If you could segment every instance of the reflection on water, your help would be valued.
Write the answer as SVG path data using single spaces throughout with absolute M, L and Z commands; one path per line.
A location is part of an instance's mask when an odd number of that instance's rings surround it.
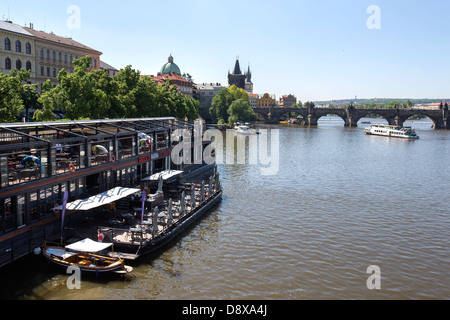
M 284 125 L 260 127 L 280 129 L 280 169 L 275 176 L 262 176 L 257 165 L 219 165 L 224 191 L 223 202 L 203 220 L 169 248 L 134 264 L 133 277 L 110 280 L 84 279 L 81 290 L 69 290 L 65 284 L 67 276 L 56 272 L 38 257 L 29 257 L 37 268 L 25 273 L 25 268 L 7 268 L 8 279 L 2 280 L 2 297 L 33 299 L 423 299 L 447 299 L 450 295 L 447 284 L 450 271 L 449 231 L 450 227 L 448 189 L 450 178 L 447 161 L 450 155 L 450 132 L 431 130 L 431 120 L 414 121 L 411 125 L 417 130 L 421 140 L 415 141 L 365 135 L 363 129 L 368 123 L 356 128 L 345 128 L 338 117 L 323 117 L 316 128 Z M 381 268 L 381 290 L 369 290 L 365 284 L 369 276 L 366 271 L 372 264 Z M 367 119 L 373 123 L 379 123 L 378 119 Z

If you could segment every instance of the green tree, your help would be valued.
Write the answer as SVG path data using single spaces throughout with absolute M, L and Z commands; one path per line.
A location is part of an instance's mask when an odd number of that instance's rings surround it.
M 232 126 L 234 123 L 239 122 L 251 122 L 256 121 L 257 117 L 257 116 L 254 111 L 250 106 L 248 102 L 243 99 L 239 99 L 234 101 L 233 101 L 228 110 L 227 109 L 228 116 L 229 114 L 228 121 L 228 125 Z
M 20 76 L 14 76 L 0 73 L 0 122 L 3 123 L 12 122 L 16 122 L 16 117 L 24 107 L 23 101 L 21 97 L 22 89 L 22 82 Z
M 239 88 L 233 85 L 228 88 L 225 88 L 218 92 L 218 94 L 213 98 L 212 105 L 210 109 L 210 114 L 217 119 L 218 123 L 224 124 L 229 122 L 228 119 L 229 115 L 228 113 L 228 109 L 234 101 L 241 99 L 248 103 L 248 93 L 244 90 Z

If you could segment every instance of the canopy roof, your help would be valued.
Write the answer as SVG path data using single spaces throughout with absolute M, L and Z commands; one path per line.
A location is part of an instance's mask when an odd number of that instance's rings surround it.
M 110 190 L 82 200 L 77 200 L 66 204 L 66 210 L 73 210 L 84 211 L 88 210 L 107 204 L 111 203 L 117 200 L 121 199 L 130 195 L 141 191 L 140 189 L 123 187 L 117 187 Z M 60 205 L 60 206 L 53 208 L 53 210 L 62 210 L 64 206 Z
M 112 246 L 112 243 L 104 243 L 96 242 L 88 238 L 85 239 L 67 246 L 64 248 L 69 249 L 74 251 L 83 252 L 88 252 L 93 253 L 101 251 L 106 249 Z
M 170 170 L 167 170 L 160 172 L 152 175 L 141 180 L 146 181 L 157 181 L 162 177 L 163 180 L 167 180 L 171 178 L 173 178 L 183 173 L 183 171 Z

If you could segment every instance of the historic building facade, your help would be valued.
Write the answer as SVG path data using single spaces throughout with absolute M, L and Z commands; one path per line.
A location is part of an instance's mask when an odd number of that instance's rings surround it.
M 213 117 L 209 114 L 209 110 L 212 106 L 212 102 L 214 97 L 222 90 L 226 88 L 219 83 L 203 83 L 196 85 L 198 91 L 200 104 L 199 111 L 200 116 L 204 119 L 208 121 L 214 121 Z
M 258 100 L 258 96 L 257 94 L 249 93 L 248 92 L 249 104 L 251 108 L 256 108 L 257 106 Z
M 271 95 L 267 93 L 258 96 L 257 107 L 260 108 L 269 108 L 276 107 L 276 99 L 275 95 Z
M 293 105 L 297 103 L 297 99 L 294 95 L 290 94 L 288 95 L 283 95 L 279 100 L 279 107 L 289 108 Z
M 100 69 L 100 57 L 102 53 L 72 39 L 55 35 L 56 34 L 35 30 L 31 24 L 30 28 L 23 28 L 28 32 L 34 36 L 35 40 L 36 74 L 36 82 L 42 85 L 48 78 L 54 86 L 58 84 L 57 77 L 59 71 L 63 68 L 69 72 L 73 72 L 74 70 L 73 60 L 78 59 L 84 56 L 91 56 L 92 60 L 91 64 L 93 69 L 96 70 Z
M 184 74 L 182 75 L 179 67 L 174 62 L 172 55 L 170 55 L 167 63 L 163 65 L 159 73 L 152 79 L 159 85 L 166 83 L 169 79 L 172 85 L 176 85 L 178 89 L 179 93 L 186 95 L 188 97 L 192 98 L 194 94 L 194 86 L 192 80 L 188 76 Z
M 29 83 L 36 83 L 35 42 L 35 37 L 25 29 L 8 21 L 0 21 L 0 73 L 10 74 L 12 69 L 25 69 L 30 71 L 30 76 Z
M 106 69 L 109 75 L 109 76 L 114 77 L 119 71 L 119 70 L 108 64 L 103 61 L 100 61 L 100 69 Z

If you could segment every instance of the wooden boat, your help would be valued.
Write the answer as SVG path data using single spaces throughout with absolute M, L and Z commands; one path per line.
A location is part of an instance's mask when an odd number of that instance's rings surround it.
M 88 239 L 83 240 L 65 247 L 51 246 L 44 244 L 43 255 L 52 263 L 67 268 L 73 266 L 79 267 L 82 272 L 92 273 L 96 275 L 112 273 L 125 274 L 131 272 L 132 268 L 124 264 L 124 260 L 120 258 L 115 258 L 104 255 L 98 254 L 97 253 L 104 250 L 112 245 L 112 243 L 98 243 Z

